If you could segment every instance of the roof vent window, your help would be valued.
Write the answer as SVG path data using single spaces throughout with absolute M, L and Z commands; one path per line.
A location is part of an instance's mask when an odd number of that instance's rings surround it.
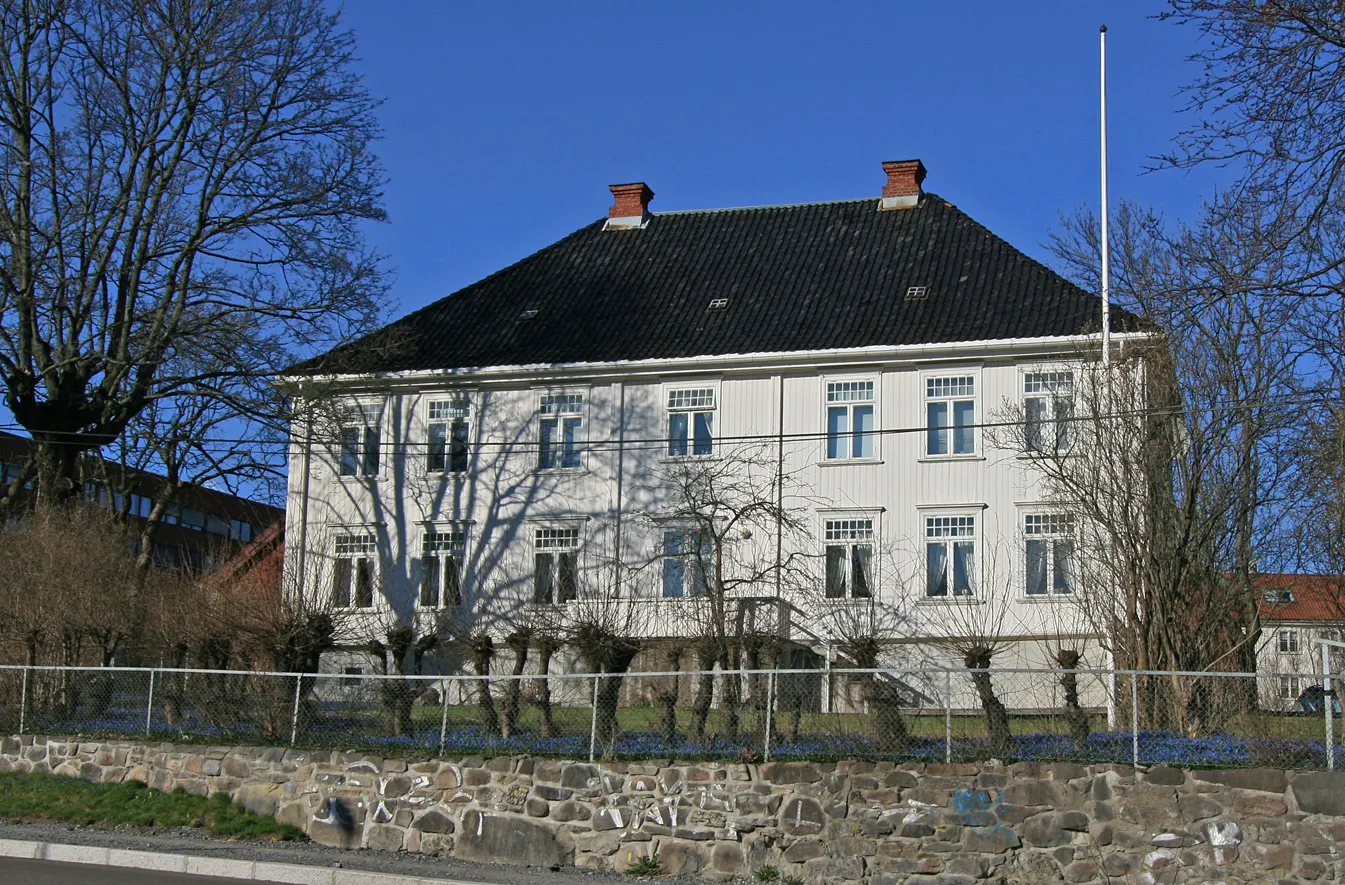
M 729 301 L 727 298 L 715 298 L 710 301 L 707 310 L 722 310 L 727 308 Z
M 538 314 L 538 309 L 527 309 L 520 314 L 519 319 L 523 321 L 534 319 Z
M 926 300 L 928 291 L 928 286 L 911 286 L 906 290 L 905 300 Z
M 1263 591 L 1263 599 L 1268 603 L 1277 604 L 1290 604 L 1295 602 L 1295 597 L 1292 589 L 1272 589 Z

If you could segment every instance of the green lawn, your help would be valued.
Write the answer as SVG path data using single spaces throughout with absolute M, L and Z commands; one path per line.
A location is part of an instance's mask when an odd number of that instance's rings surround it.
M 253 813 L 232 802 L 226 794 L 218 793 L 208 799 L 178 790 L 169 793 L 153 790 L 136 780 L 120 784 L 97 783 L 54 775 L 9 772 L 0 774 L 0 817 L 12 821 L 48 820 L 90 825 L 110 825 L 125 824 L 155 828 L 190 827 L 202 828 L 220 838 L 290 840 L 305 839 L 303 832 L 292 826 L 280 824 L 272 817 Z

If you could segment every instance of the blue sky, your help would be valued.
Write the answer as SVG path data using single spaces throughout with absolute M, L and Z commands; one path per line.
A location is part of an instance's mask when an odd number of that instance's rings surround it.
M 1197 47 L 1195 32 L 1148 17 L 1162 9 L 1159 2 L 890 2 L 468 3 L 351 0 L 342 7 L 345 21 L 358 34 L 361 70 L 372 93 L 382 97 L 389 222 L 369 232 L 395 272 L 394 314 L 401 314 L 442 297 L 607 213 L 610 182 L 647 181 L 656 193 L 654 211 L 876 197 L 883 181 L 881 160 L 921 157 L 930 171 L 925 185 L 1036 258 L 1060 212 L 1098 201 L 1098 24 L 1108 24 L 1112 195 L 1154 204 L 1173 217 L 1188 217 L 1218 172 L 1142 174 L 1149 157 L 1164 150 L 1183 123 L 1179 90 L 1197 71 L 1185 58 Z

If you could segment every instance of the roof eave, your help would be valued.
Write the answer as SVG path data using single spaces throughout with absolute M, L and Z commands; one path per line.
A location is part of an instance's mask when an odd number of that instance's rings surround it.
M 534 381 L 561 378 L 759 371 L 764 368 L 782 369 L 898 362 L 916 363 L 1010 356 L 1075 356 L 1096 345 L 1096 334 L 1074 335 L 844 348 L 810 351 L 762 352 L 651 359 L 549 364 L 530 364 L 319 375 L 286 375 L 279 380 L 290 384 L 396 386 L 456 379 L 500 381 L 523 379 Z M 1118 332 L 1111 335 L 1114 346 L 1150 341 L 1162 337 L 1156 332 Z

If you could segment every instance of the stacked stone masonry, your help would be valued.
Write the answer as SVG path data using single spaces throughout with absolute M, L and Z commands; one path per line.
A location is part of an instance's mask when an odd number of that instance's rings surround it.
M 768 865 L 812 883 L 943 885 L 1075 883 L 1280 883 L 1345 881 L 1345 773 L 1266 770 L 1192 771 L 1064 764 L 898 764 L 866 761 L 744 764 L 659 761 L 601 764 L 520 757 L 403 760 L 343 752 L 96 741 L 28 736 L 0 740 L 0 770 L 51 772 L 105 782 L 139 780 L 164 791 L 179 787 L 198 795 L 225 791 L 246 807 L 302 828 L 317 842 L 350 849 L 399 850 L 478 861 L 622 871 L 641 858 L 656 854 L 663 872 L 725 881 Z

